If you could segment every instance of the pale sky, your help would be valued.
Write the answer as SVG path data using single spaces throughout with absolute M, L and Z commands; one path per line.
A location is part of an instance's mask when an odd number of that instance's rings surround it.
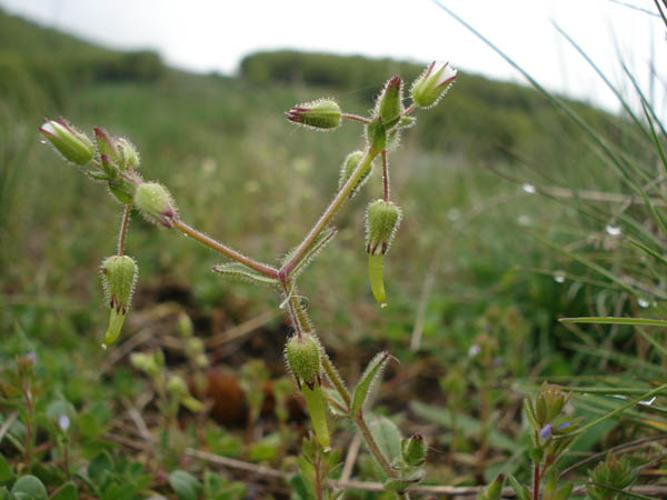
M 218 0 L 0 0 L 0 5 L 10 11 L 111 47 L 156 49 L 170 65 L 195 71 L 235 72 L 242 56 L 256 50 L 287 48 L 392 57 L 419 61 L 448 60 L 456 67 L 497 78 L 522 81 L 521 77 L 504 61 L 454 21 L 431 0 L 338 0 L 325 2 L 318 0 L 242 0 L 234 2 Z M 655 12 L 653 0 L 441 0 L 513 57 L 548 88 L 616 109 L 615 100 L 580 57 L 556 31 L 550 22 L 556 22 L 577 41 L 615 82 L 623 81 L 615 46 L 648 90 L 649 62 L 653 60 L 662 79 L 655 87 L 659 110 L 664 116 L 667 49 L 664 26 L 659 18 L 624 6 L 630 4 Z

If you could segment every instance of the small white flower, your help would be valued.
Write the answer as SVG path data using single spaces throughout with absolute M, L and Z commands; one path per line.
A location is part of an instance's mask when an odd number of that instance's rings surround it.
M 64 414 L 63 414 L 58 417 L 58 425 L 60 429 L 64 432 L 67 432 L 70 426 L 70 420 L 68 416 Z

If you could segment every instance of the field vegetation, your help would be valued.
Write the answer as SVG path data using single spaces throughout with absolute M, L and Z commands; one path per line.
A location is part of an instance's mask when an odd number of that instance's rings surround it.
M 159 230 L 134 213 L 127 242 L 142 271 L 121 341 L 106 351 L 99 347 L 108 317 L 98 277 L 99 262 L 114 249 L 121 208 L 103 197 L 102 185 L 86 181 L 41 142 L 37 129 L 45 117 L 63 116 L 86 130 L 102 125 L 113 134 L 130 137 L 142 154 L 141 174 L 169 185 L 183 215 L 195 226 L 266 262 L 294 247 L 332 197 L 344 156 L 357 148 L 361 129 L 352 122 L 327 135 L 302 133 L 283 117 L 294 104 L 332 95 L 350 113 L 366 114 L 385 81 L 399 72 L 408 83 L 424 69 L 421 63 L 283 51 L 252 54 L 244 58 L 237 76 L 190 74 L 165 66 L 155 52 L 114 52 L 0 12 L 0 443 L 0 498 L 140 498 L 158 494 L 168 498 L 314 498 L 308 478 L 308 417 L 283 364 L 283 346 L 292 329 L 273 291 L 211 273 L 220 257 L 169 231 Z M 378 308 L 368 287 L 362 210 L 382 193 L 380 180 L 371 181 L 336 219 L 338 233 L 301 281 L 318 334 L 346 380 L 356 380 L 375 352 L 387 349 L 394 357 L 374 392 L 374 414 L 398 425 L 406 436 L 419 433 L 428 445 L 426 477 L 412 492 L 416 498 L 495 494 L 480 487 L 508 477 L 504 494 L 531 498 L 535 469 L 542 471 L 543 498 L 658 498 L 664 494 L 667 409 L 663 394 L 667 356 L 665 332 L 666 134 L 660 119 L 626 67 L 627 85 L 640 103 L 616 115 L 533 87 L 494 81 L 463 71 L 441 106 L 423 114 L 392 157 L 392 183 L 403 210 L 403 222 L 385 269 L 389 307 Z M 381 473 L 350 424 L 332 418 L 331 484 L 347 498 L 393 498 L 377 481 Z M 530 416 L 533 410 L 556 392 L 555 383 L 566 399 L 553 422 Z M 551 440 L 552 427 L 572 425 L 572 439 L 562 451 Z M 185 385 L 166 389 L 174 375 Z

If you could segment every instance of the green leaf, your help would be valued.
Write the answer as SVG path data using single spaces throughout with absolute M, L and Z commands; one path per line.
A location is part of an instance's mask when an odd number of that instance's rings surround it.
M 384 269 L 384 255 L 377 255 L 369 254 L 368 259 L 368 265 L 369 281 L 372 293 L 377 303 L 382 307 L 386 307 L 386 292 L 385 290 L 383 273 Z
M 326 227 L 319 235 L 307 250 L 306 252 L 299 262 L 290 273 L 293 278 L 295 278 L 302 273 L 321 251 L 333 240 L 337 233 L 336 229 L 332 227 Z M 289 261 L 294 254 L 294 250 L 287 254 L 287 255 L 283 261 L 285 263 Z
M 27 475 L 19 478 L 12 488 L 11 492 L 16 500 L 48 500 L 48 494 L 46 488 L 43 484 L 37 477 L 31 475 Z
M 268 277 L 240 263 L 234 262 L 229 263 L 219 264 L 213 267 L 213 271 L 224 275 L 228 277 L 245 281 L 266 285 L 275 286 L 279 286 L 279 281 Z
M 392 478 L 385 481 L 384 485 L 386 490 L 390 491 L 403 492 L 411 486 L 420 482 L 425 476 L 425 469 L 422 467 L 416 467 L 411 470 L 399 478 Z
M 512 474 L 508 475 L 508 479 L 512 488 L 517 496 L 521 500 L 530 500 L 530 493 L 527 487 L 521 485 L 518 481 Z
M 93 482 L 99 486 L 101 486 L 105 481 L 113 472 L 113 460 L 109 452 L 105 450 L 100 453 L 91 460 L 88 466 L 88 476 Z
M 198 479 L 186 471 L 180 470 L 174 470 L 169 476 L 168 480 L 170 485 L 176 494 L 179 500 L 197 500 L 202 487 Z
M 381 452 L 390 464 L 395 463 L 400 463 L 402 457 L 401 448 L 402 437 L 398 428 L 391 420 L 386 417 L 382 416 L 374 418 L 369 427 L 371 432 Z
M 579 317 L 575 318 L 561 318 L 559 321 L 566 323 L 597 324 L 610 324 L 636 326 L 648 326 L 667 327 L 667 320 L 644 318 L 611 317 L 610 317 Z
M 59 488 L 50 498 L 50 500 L 78 500 L 79 497 L 77 489 L 74 483 L 68 482 Z
M 315 384 L 312 389 L 305 385 L 302 386 L 302 391 L 305 400 L 313 431 L 318 441 L 323 448 L 327 449 L 330 445 L 330 438 L 327 420 L 327 402 L 321 387 Z
M 367 399 L 370 391 L 375 382 L 381 375 L 383 369 L 390 357 L 389 353 L 384 351 L 377 354 L 369 363 L 354 391 L 353 395 L 351 413 L 353 416 L 358 414 L 362 411 L 363 406 Z
M 502 495 L 502 490 L 505 482 L 505 478 L 502 474 L 497 476 L 498 477 L 478 494 L 477 500 L 500 500 Z
M 0 485 L 6 485 L 11 483 L 15 476 L 12 468 L 10 465 L 2 455 L 0 455 Z

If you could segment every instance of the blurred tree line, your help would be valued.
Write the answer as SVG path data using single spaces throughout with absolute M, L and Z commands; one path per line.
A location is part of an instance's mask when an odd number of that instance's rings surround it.
M 552 148 L 554 141 L 548 138 L 549 133 L 562 136 L 562 128 L 572 128 L 571 122 L 563 119 L 541 95 L 531 88 L 514 83 L 496 81 L 463 71 L 459 75 L 454 93 L 447 100 L 447 104 L 420 117 L 422 131 L 419 135 L 420 146 L 435 151 L 465 151 L 480 160 L 509 159 L 515 151 L 533 158 L 560 153 Z M 298 85 L 326 87 L 338 93 L 342 90 L 357 92 L 370 106 L 377 88 L 377 83 L 394 74 L 401 74 L 409 83 L 424 69 L 424 63 L 401 62 L 390 59 L 371 59 L 360 56 L 343 56 L 282 50 L 252 54 L 242 60 L 240 69 L 243 79 L 258 85 Z M 564 99 L 596 128 L 612 132 L 619 124 L 617 118 L 581 102 Z

